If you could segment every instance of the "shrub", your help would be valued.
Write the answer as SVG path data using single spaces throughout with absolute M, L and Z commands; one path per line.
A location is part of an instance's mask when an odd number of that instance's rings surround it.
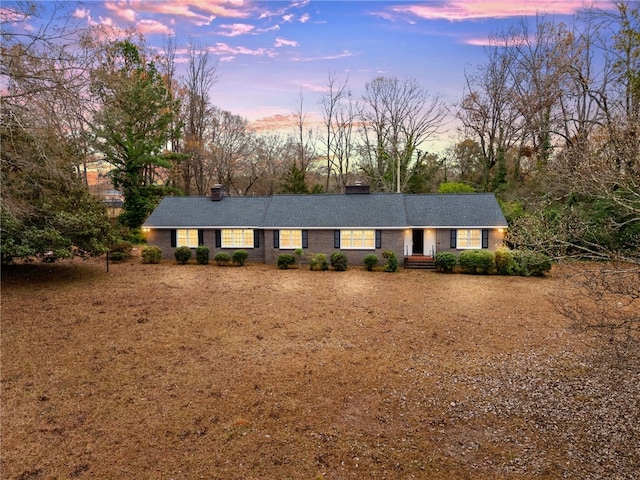
M 117 251 L 112 251 L 109 255 L 109 259 L 114 262 L 119 262 L 128 260 L 129 256 L 127 255 L 123 252 Z
M 391 250 L 385 250 L 382 254 L 383 258 L 387 259 L 387 263 L 383 269 L 387 272 L 396 272 L 398 268 L 398 261 L 395 252 Z
M 294 252 L 297 257 L 300 264 L 301 266 L 302 262 L 302 259 L 304 255 L 304 250 L 301 248 L 296 248 Z
M 363 262 L 367 271 L 373 271 L 379 262 L 377 255 L 373 254 L 368 254 L 363 258 Z
M 192 255 L 191 249 L 187 246 L 181 246 L 175 249 L 174 256 L 178 263 L 183 265 L 188 263 Z
M 142 263 L 147 264 L 157 264 L 161 262 L 162 256 L 162 250 L 158 247 L 152 246 L 148 246 L 143 248 L 141 255 Z
M 490 274 L 495 268 L 494 256 L 492 252 L 485 250 L 468 250 L 461 253 L 459 257 L 459 263 L 461 268 L 464 273 L 479 274 Z
M 132 229 L 126 233 L 126 237 L 131 243 L 136 244 L 142 244 L 146 243 L 145 233 L 139 228 L 136 228 Z
M 231 257 L 228 253 L 224 252 L 218 252 L 214 257 L 214 261 L 220 266 L 228 264 L 231 262 Z
M 330 263 L 334 270 L 339 271 L 343 271 L 347 270 L 348 266 L 348 260 L 345 254 L 341 252 L 337 251 L 332 253 L 330 257 Z
M 320 270 L 324 271 L 328 270 L 329 266 L 326 254 L 318 253 L 311 256 L 310 261 L 310 270 Z
M 127 241 L 123 241 L 111 247 L 110 254 L 110 258 L 116 261 L 120 261 L 129 259 L 133 247 L 131 243 Z M 119 255 L 113 255 L 117 253 Z
M 544 254 L 526 250 L 524 251 L 514 251 L 513 253 L 515 262 L 517 265 L 517 269 L 516 274 L 524 276 L 543 276 L 551 270 L 552 263 L 551 258 Z
M 458 262 L 458 258 L 454 253 L 448 252 L 441 252 L 435 255 L 434 264 L 438 272 L 447 273 L 452 273 L 454 269 Z
M 497 274 L 502 275 L 513 275 L 517 274 L 518 270 L 518 266 L 511 251 L 505 247 L 502 247 L 497 249 L 494 255 L 496 271 Z
M 204 246 L 198 246 L 195 251 L 197 263 L 201 265 L 205 265 L 209 263 L 209 255 L 210 251 L 208 247 Z
M 246 250 L 240 249 L 242 250 L 237 250 L 233 252 L 232 257 L 233 262 L 239 266 L 243 266 L 248 257 L 248 253 Z
M 294 265 L 296 260 L 294 255 L 292 254 L 282 254 L 278 256 L 277 261 L 277 265 L 279 269 L 287 269 L 291 266 Z

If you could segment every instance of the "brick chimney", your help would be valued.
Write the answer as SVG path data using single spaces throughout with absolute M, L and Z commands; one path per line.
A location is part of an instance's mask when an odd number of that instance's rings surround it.
M 221 201 L 224 196 L 226 192 L 224 186 L 220 184 L 215 184 L 211 189 L 211 200 L 214 201 Z

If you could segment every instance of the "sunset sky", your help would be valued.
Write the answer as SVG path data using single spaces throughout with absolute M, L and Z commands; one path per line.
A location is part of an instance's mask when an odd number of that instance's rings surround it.
M 161 46 L 168 36 L 176 36 L 179 61 L 184 61 L 186 48 L 190 41 L 208 50 L 219 59 L 218 80 L 211 93 L 213 104 L 250 120 L 257 129 L 287 125 L 288 118 L 298 107 L 301 92 L 309 121 L 319 120 L 318 103 L 331 71 L 340 79 L 348 79 L 355 96 L 360 97 L 366 83 L 377 76 L 394 76 L 400 79 L 414 78 L 431 93 L 440 94 L 449 102 L 457 102 L 463 94 L 465 69 L 473 69 L 486 59 L 483 48 L 491 34 L 515 24 L 524 17 L 533 18 L 538 13 L 569 24 L 585 3 L 580 0 L 451 0 L 407 1 L 319 1 L 181 0 L 137 0 L 85 1 L 75 9 L 75 17 L 82 22 L 110 27 L 116 30 L 131 27 L 142 33 L 151 45 Z M 608 8 L 610 1 L 596 1 L 599 7 Z

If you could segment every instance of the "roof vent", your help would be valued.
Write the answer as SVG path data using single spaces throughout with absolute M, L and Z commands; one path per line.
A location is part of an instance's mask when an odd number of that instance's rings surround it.
M 211 189 L 211 200 L 214 201 L 221 201 L 224 196 L 226 192 L 224 186 L 220 184 L 215 184 Z
M 362 185 L 361 182 L 355 182 L 355 185 L 349 185 L 345 186 L 345 194 L 369 194 L 370 192 L 370 186 L 368 185 Z

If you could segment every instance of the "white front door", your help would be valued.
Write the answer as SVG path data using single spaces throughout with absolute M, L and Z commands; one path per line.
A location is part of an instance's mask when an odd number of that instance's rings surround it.
M 431 228 L 429 229 L 424 229 L 424 255 L 429 256 L 436 253 L 436 229 Z

